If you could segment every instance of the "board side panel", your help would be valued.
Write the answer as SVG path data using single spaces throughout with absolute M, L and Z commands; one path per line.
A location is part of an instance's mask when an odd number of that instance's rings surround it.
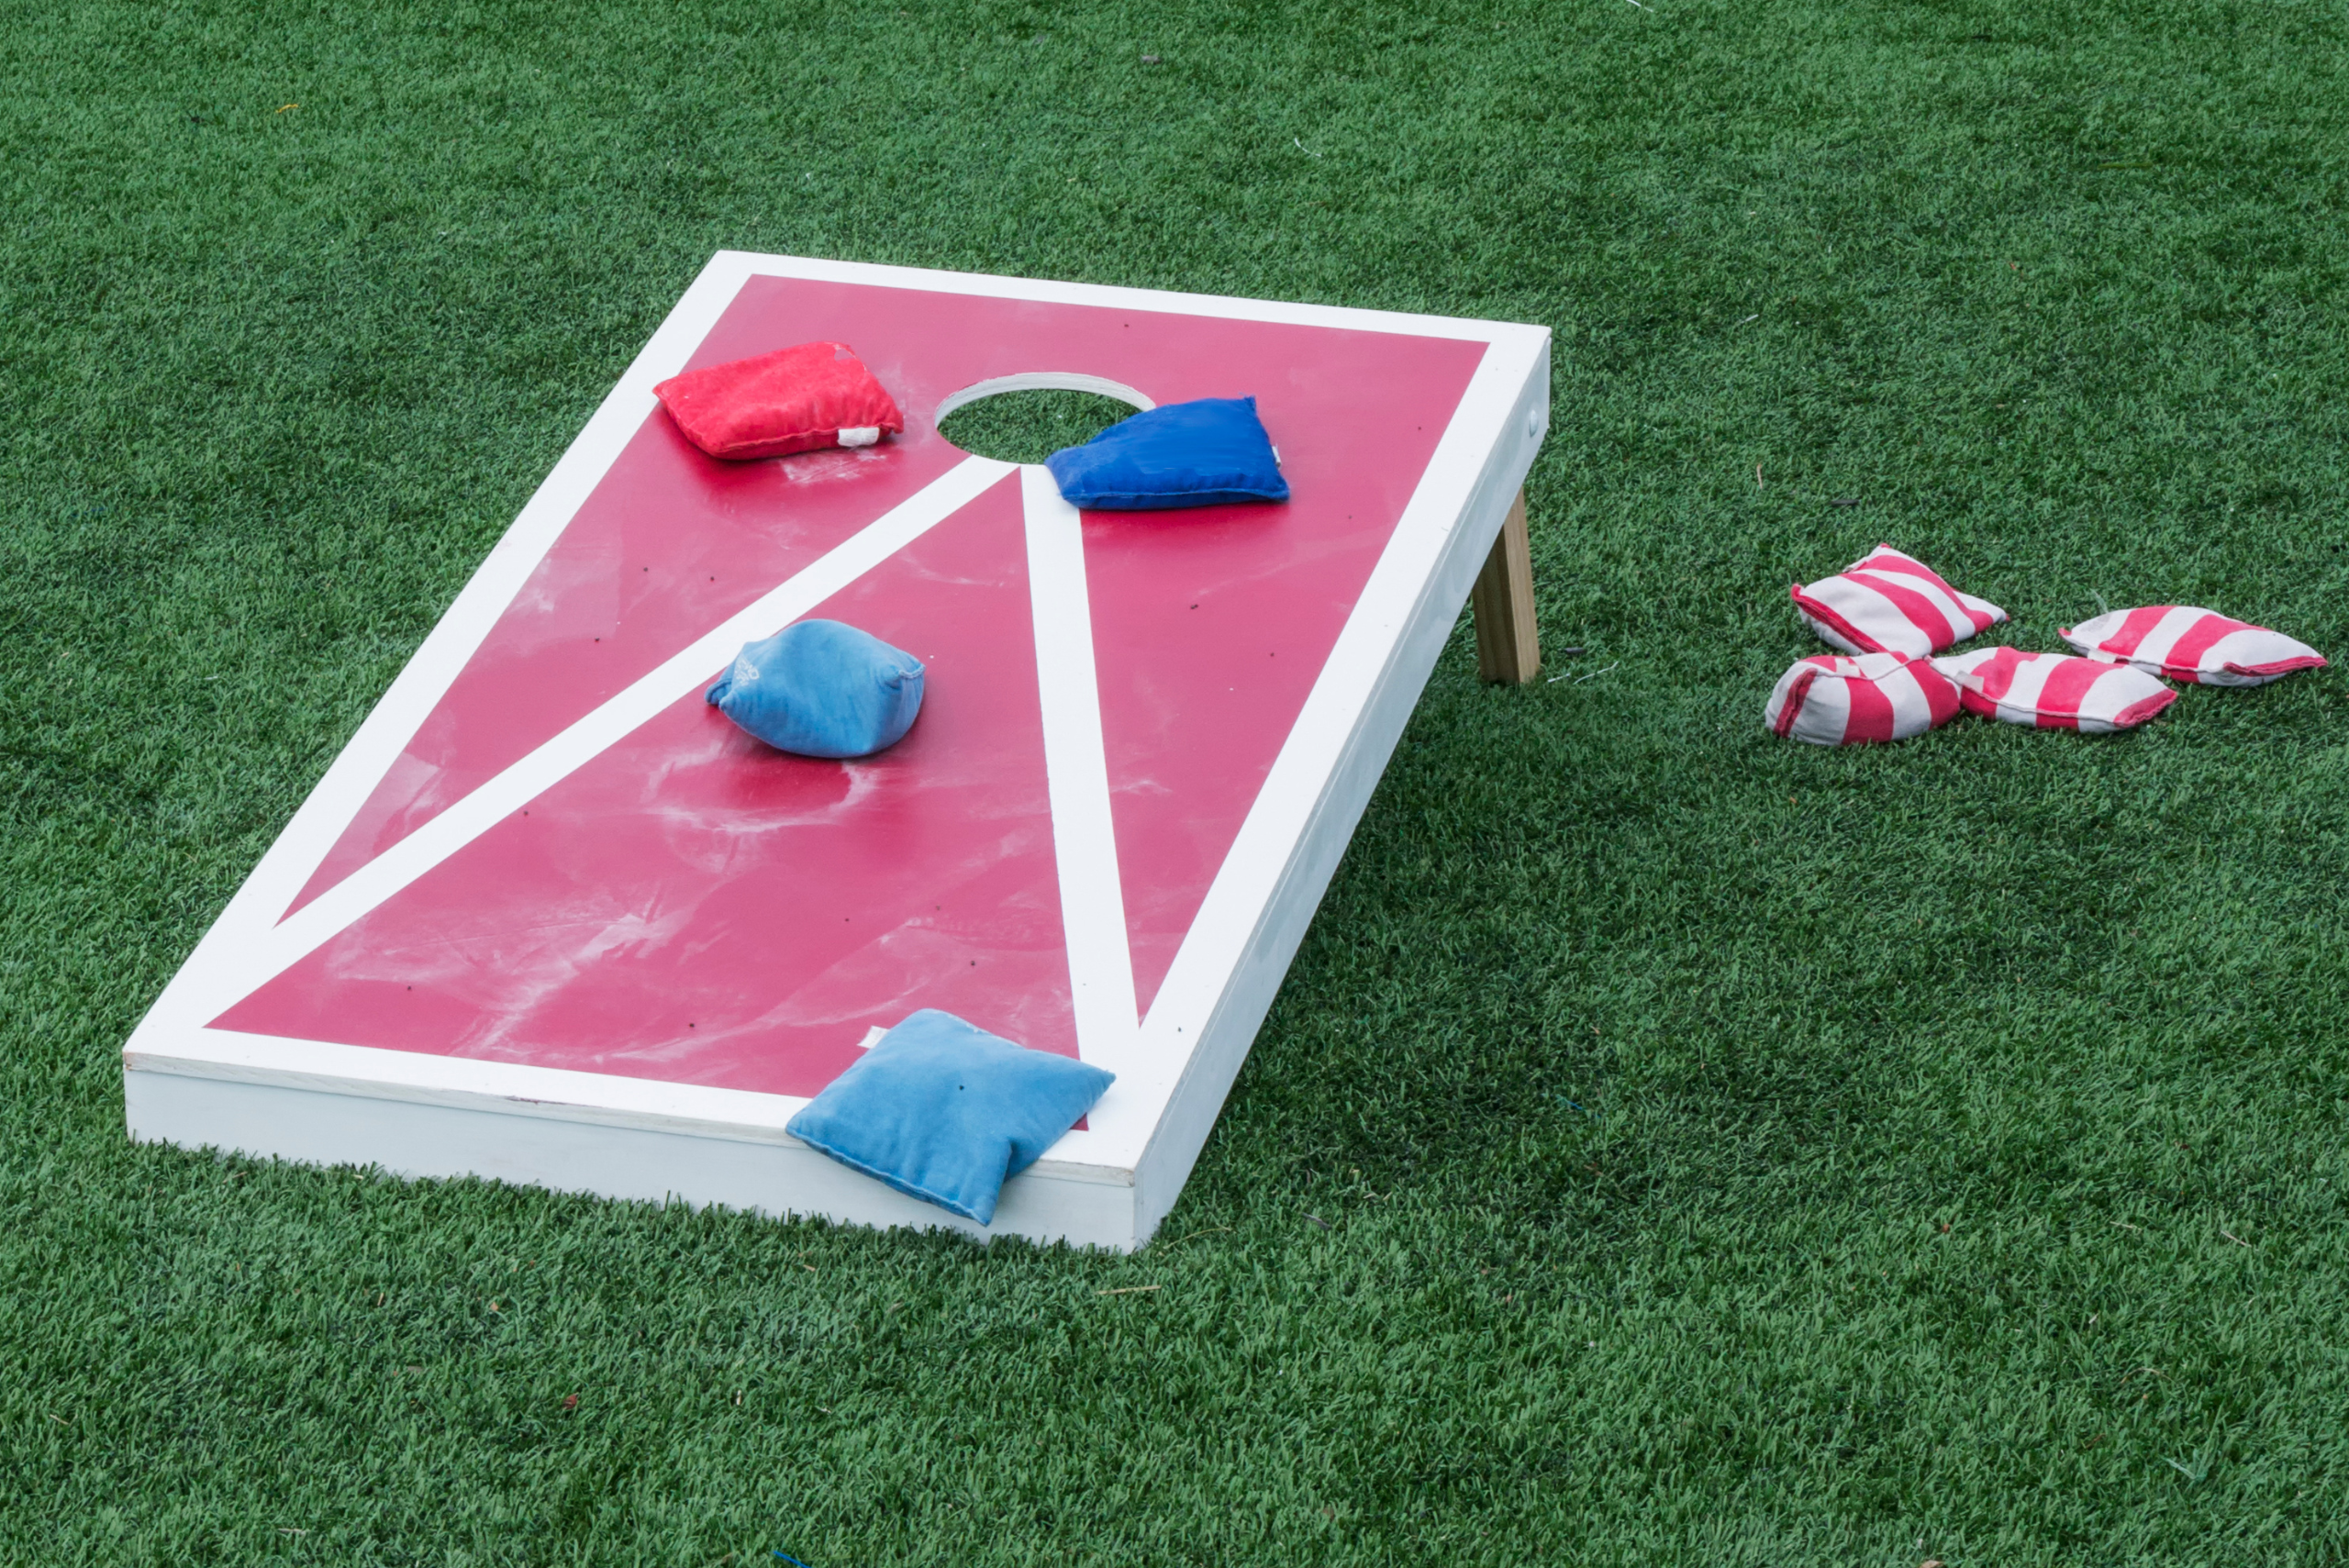
M 132 1140 L 220 1150 L 312 1165 L 375 1168 L 404 1178 L 480 1178 L 623 1200 L 712 1205 L 777 1218 L 813 1218 L 884 1229 L 949 1229 L 983 1240 L 1007 1235 L 1125 1251 L 1136 1244 L 1132 1187 L 1025 1173 L 1006 1183 L 994 1224 L 984 1229 L 875 1183 L 807 1148 L 289 1087 L 276 1084 L 132 1070 L 125 1074 L 126 1116 Z

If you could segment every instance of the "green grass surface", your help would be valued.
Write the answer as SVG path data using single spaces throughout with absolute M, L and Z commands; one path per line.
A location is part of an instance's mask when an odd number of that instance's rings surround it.
M 1080 444 L 1134 412 L 1131 406 L 1102 395 L 1062 391 L 1030 391 L 996 395 L 963 407 L 939 424 L 940 433 L 964 450 L 1010 462 L 1040 463 L 1061 448 Z
M 2102 603 L 2204 602 L 2349 655 L 2347 17 L 2318 3 L 1200 5 L 141 6 L 10 6 L 0 54 L 0 1561 L 47 1563 L 557 1563 L 1066 1564 L 2321 1564 L 2349 1555 L 2348 689 L 2338 668 L 2250 693 L 2194 691 L 2139 736 L 2104 742 L 1969 721 L 1906 747 L 1831 754 L 1767 739 L 1759 706 L 1805 639 L 1784 591 L 1887 538 L 2015 613 L 1998 638 L 2037 649 Z M 1443 659 L 1162 1242 L 1132 1259 L 868 1233 L 128 1147 L 117 1051 L 136 1019 L 687 281 L 720 246 L 1542 321 L 1556 331 L 1553 429 L 1530 486 L 1545 639 L 1589 650 L 1529 690 L 1480 689 L 1464 626 Z

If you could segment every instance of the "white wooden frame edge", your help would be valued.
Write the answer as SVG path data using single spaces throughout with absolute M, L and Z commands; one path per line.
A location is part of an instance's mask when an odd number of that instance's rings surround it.
M 1143 1241 L 1177 1195 L 1547 428 L 1549 331 L 1540 327 L 722 251 L 704 268 L 405 667 L 125 1044 L 126 1112 L 141 1136 L 128 1091 L 130 1073 L 202 1079 L 339 1096 L 802 1148 L 781 1129 L 805 1099 L 596 1073 L 249 1035 L 206 1028 L 201 1016 L 221 989 L 194 980 L 209 964 L 235 970 L 277 920 L 655 404 L 651 387 L 677 370 L 751 276 L 779 276 L 1484 341 L 1489 346 L 1139 1030 L 1138 1053 L 1080 1132 L 1071 1132 L 1031 1172 L 1041 1184 L 1137 1186 L 1131 1246 Z

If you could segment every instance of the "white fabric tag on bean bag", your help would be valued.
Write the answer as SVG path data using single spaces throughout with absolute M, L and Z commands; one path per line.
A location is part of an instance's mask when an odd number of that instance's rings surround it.
M 1898 740 L 1920 735 L 1948 722 L 1961 708 L 1957 688 L 1928 662 L 1885 651 L 1854 657 L 1818 655 L 1797 662 L 1779 680 L 1765 706 L 1765 721 L 1776 736 L 1829 746 Z
M 1885 543 L 1876 550 L 1835 576 L 1791 588 L 1791 595 L 1801 618 L 1824 640 L 1848 653 L 1898 652 L 1921 660 L 2009 618 L 2000 606 L 1958 591 L 1923 563 Z
M 2244 623 L 2198 606 L 2154 606 L 2112 611 L 2058 633 L 2065 642 L 2091 659 L 2126 664 L 2180 683 L 2253 687 L 2300 670 L 2324 667 L 2328 662 L 2309 646 L 2267 628 Z
M 2009 648 L 1996 648 L 1932 660 L 1932 666 L 1955 684 L 1966 711 L 2012 723 L 2094 733 L 2110 733 L 2141 726 L 2176 700 L 2180 694 L 2140 669 L 2065 654 L 2028 652 Z

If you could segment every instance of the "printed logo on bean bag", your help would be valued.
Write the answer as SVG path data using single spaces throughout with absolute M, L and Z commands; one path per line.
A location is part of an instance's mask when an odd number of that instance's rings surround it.
M 890 395 L 846 345 L 820 340 L 684 373 L 656 385 L 654 392 L 675 423 L 693 443 L 712 457 L 737 461 L 770 457 L 824 448 L 871 446 L 885 433 L 902 433 L 905 420 Z
M 2297 671 L 2325 667 L 2328 662 L 2310 646 L 2266 628 L 2239 621 L 2199 606 L 2153 606 L 2109 612 L 2072 628 L 2058 628 L 2063 640 L 2092 660 L 2123 663 L 2177 682 L 2222 686 L 2254 686 Z
M 1885 543 L 1873 551 L 1835 576 L 1791 588 L 1791 595 L 1800 617 L 1822 639 L 1848 653 L 1897 652 L 1925 659 L 2009 618 L 2001 607 L 1957 590 L 1923 563 Z
M 2019 651 L 2010 648 L 1998 648 L 1936 659 L 1932 665 L 1957 685 L 1965 710 L 2006 722 L 2095 733 L 2110 733 L 2135 728 L 2152 718 L 2180 695 L 2141 669 L 2064 654 Z
M 1889 652 L 1850 657 L 1822 654 L 1798 661 L 1780 678 L 1765 706 L 1765 722 L 1776 736 L 1828 746 L 1906 740 L 1947 723 L 1961 709 L 1958 689 L 1927 662 Z

